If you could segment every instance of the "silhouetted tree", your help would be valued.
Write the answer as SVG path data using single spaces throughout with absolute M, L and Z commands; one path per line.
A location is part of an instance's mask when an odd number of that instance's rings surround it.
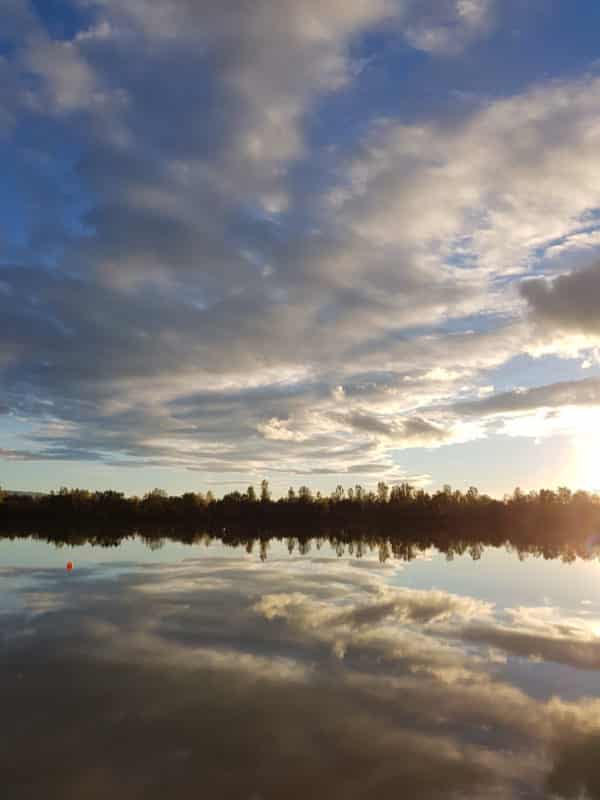
M 262 503 L 266 503 L 270 501 L 271 497 L 268 480 L 264 479 L 261 482 L 261 493 L 260 498 Z
M 309 487 L 304 485 L 299 488 L 298 496 L 300 503 L 312 503 L 312 493 Z
M 467 553 L 478 559 L 484 545 L 515 547 L 518 553 L 568 560 L 595 556 L 594 541 L 600 542 L 600 496 L 583 491 L 571 492 L 567 487 L 524 494 L 520 489 L 500 502 L 470 487 L 465 493 L 447 487 L 432 494 L 405 483 L 392 487 L 391 495 L 385 482 L 379 481 L 376 494 L 359 485 L 345 494 L 339 485 L 330 497 L 314 496 L 308 486 L 302 486 L 297 496 L 291 486 L 285 500 L 272 501 L 266 480 L 261 486 L 260 504 L 250 492 L 231 491 L 217 501 L 211 493 L 190 492 L 173 497 L 157 488 L 140 499 L 115 491 L 93 492 L 62 487 L 58 492 L 37 496 L 1 492 L 0 527 L 3 536 L 38 535 L 58 544 L 90 542 L 110 547 L 140 531 L 150 542 L 177 536 L 184 542 L 209 542 L 214 535 L 231 544 L 247 544 L 252 537 L 286 536 L 300 550 L 312 535 L 334 536 L 342 551 L 353 538 L 362 542 L 355 550 L 388 542 L 395 557 L 412 558 L 419 547 L 434 546 L 446 553 L 448 558 Z M 260 547 L 262 556 L 266 554 L 266 545 Z M 380 556 L 387 558 L 384 546 Z
M 377 485 L 377 496 L 378 502 L 383 503 L 387 503 L 388 501 L 389 488 L 387 484 L 383 481 L 379 481 Z

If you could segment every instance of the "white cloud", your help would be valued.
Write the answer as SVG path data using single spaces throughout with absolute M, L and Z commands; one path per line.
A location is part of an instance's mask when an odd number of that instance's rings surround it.
M 362 154 L 351 163 L 347 183 L 331 195 L 334 207 L 351 228 L 374 243 L 411 249 L 418 259 L 444 269 L 453 258 L 492 274 L 506 275 L 526 270 L 540 250 L 551 246 L 558 239 L 576 234 L 585 223 L 587 213 L 600 203 L 600 171 L 596 160 L 600 136 L 597 111 L 600 94 L 600 79 L 588 75 L 580 81 L 542 85 L 511 98 L 494 101 L 472 114 L 466 121 L 443 127 L 435 124 L 408 126 L 389 120 L 376 125 L 364 145 Z
M 409 42 L 418 49 L 430 52 L 449 55 L 458 53 L 471 41 L 487 34 L 493 26 L 495 11 L 495 0 L 424 0 L 417 0 L 408 4 L 408 18 L 405 22 L 405 35 Z

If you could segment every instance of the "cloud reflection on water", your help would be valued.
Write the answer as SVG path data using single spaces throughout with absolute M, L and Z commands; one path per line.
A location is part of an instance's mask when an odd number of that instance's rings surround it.
M 600 738 L 600 678 L 591 698 L 567 699 L 532 691 L 536 670 L 561 669 L 576 684 L 580 675 L 600 667 L 600 643 L 585 607 L 579 616 L 553 608 L 501 608 L 472 596 L 390 585 L 390 570 L 349 561 L 301 558 L 262 564 L 233 557 L 146 567 L 126 575 L 71 580 L 48 569 L 37 587 L 14 580 L 12 592 L 21 599 L 4 616 L 2 703 L 5 745 L 0 756 L 0 769 L 11 798 L 164 798 L 212 797 L 225 798 L 434 798 L 600 798 L 600 769 L 595 756 Z M 525 659 L 533 669 L 526 680 L 516 667 Z

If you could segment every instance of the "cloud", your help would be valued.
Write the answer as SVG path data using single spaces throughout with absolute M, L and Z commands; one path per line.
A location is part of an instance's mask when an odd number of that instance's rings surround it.
M 285 179 L 289 163 L 303 156 L 305 147 L 302 130 L 303 117 L 319 95 L 339 89 L 352 78 L 348 48 L 354 36 L 382 22 L 395 8 L 382 0 L 369 3 L 353 0 L 342 5 L 332 0 L 320 4 L 307 0 L 286 6 L 265 0 L 246 8 L 205 0 L 201 3 L 173 0 L 160 4 L 140 0 L 124 5 L 111 0 L 95 4 L 112 32 L 108 45 L 115 43 L 120 57 L 127 57 L 119 47 L 119 36 L 125 36 L 145 50 L 143 39 L 157 52 L 159 63 L 169 62 L 180 83 L 177 94 L 167 100 L 172 115 L 184 115 L 186 129 L 180 132 L 182 180 L 196 175 L 195 183 L 205 180 L 217 195 L 234 193 L 260 201 L 266 213 L 279 214 L 289 203 Z M 186 63 L 198 72 L 192 80 L 204 82 L 217 103 L 210 103 L 210 115 L 192 105 L 196 92 L 180 68 Z M 201 144 L 209 139 L 212 155 L 210 162 L 195 160 L 205 154 L 188 137 L 202 120 Z M 162 129 L 154 109 L 139 108 L 139 97 L 129 93 L 136 107 L 129 120 L 143 126 L 146 114 L 151 114 L 158 129 Z M 175 197 L 168 191 L 147 189 L 145 197 L 162 205 Z M 200 99 L 207 99 L 200 85 Z M 217 74 L 209 73 L 213 65 Z M 91 46 L 82 41 L 82 48 Z
M 445 445 L 482 436 L 487 406 L 460 405 L 490 372 L 524 349 L 542 345 L 531 318 L 525 318 L 515 280 L 563 243 L 595 235 L 592 216 L 600 190 L 596 169 L 599 80 L 593 75 L 526 88 L 516 95 L 477 103 L 461 119 L 411 118 L 400 109 L 382 120 L 368 102 L 357 128 L 332 146 L 320 128 L 329 102 L 353 100 L 364 87 L 360 68 L 373 34 L 383 33 L 428 53 L 419 58 L 454 57 L 498 24 L 498 5 L 484 0 L 425 2 L 303 0 L 289 5 L 265 0 L 240 8 L 238 3 L 92 0 L 78 5 L 73 30 L 57 38 L 30 4 L 13 2 L 2 35 L 11 40 L 0 60 L 0 127 L 14 154 L 17 186 L 11 193 L 24 218 L 2 245 L 0 273 L 0 401 L 26 422 L 21 444 L 4 457 L 96 460 L 112 464 L 168 466 L 205 473 L 375 475 L 391 480 L 405 476 L 396 453 L 404 448 Z M 535 280 L 520 288 L 535 315 L 533 292 L 543 292 Z M 594 276 L 575 295 L 592 297 Z M 542 343 L 563 352 L 545 334 Z
M 600 325 L 597 312 L 597 299 L 600 295 L 600 264 L 596 263 L 585 268 L 550 279 L 544 278 L 524 281 L 520 286 L 520 292 L 527 302 L 534 319 L 556 331 L 582 333 L 596 338 L 600 332 Z
M 416 48 L 424 51 L 449 55 L 459 52 L 471 41 L 487 34 L 492 29 L 495 13 L 495 4 L 494 0 L 428 0 L 421 2 L 417 1 L 408 3 L 408 15 L 404 22 L 406 39 Z
M 329 415 L 335 422 L 359 433 L 366 433 L 392 440 L 396 445 L 409 446 L 422 446 L 433 445 L 443 442 L 451 436 L 451 432 L 418 416 L 405 419 L 384 418 L 374 414 L 357 409 L 346 414 L 333 412 Z
M 600 379 L 592 378 L 575 381 L 564 381 L 528 389 L 521 389 L 508 392 L 492 394 L 480 399 L 458 403 L 453 406 L 453 410 L 462 415 L 472 416 L 519 413 L 550 408 L 560 408 L 568 406 L 600 406 Z
M 7 460 L 14 461 L 37 460 L 37 459 L 44 460 L 43 456 L 33 452 L 28 451 L 0 448 L 0 458 Z
M 69 113 L 76 110 L 92 108 L 95 104 L 102 101 L 102 96 L 98 88 L 94 72 L 81 56 L 75 44 L 68 42 L 53 42 L 44 37 L 32 39 L 24 54 L 24 69 L 41 77 L 43 84 L 43 93 L 39 100 L 46 108 L 50 106 L 58 113 Z
M 577 81 L 534 86 L 521 94 L 487 103 L 453 127 L 432 123 L 408 126 L 386 118 L 374 126 L 360 153 L 346 172 L 344 181 L 330 196 L 331 203 L 356 231 L 374 243 L 414 248 L 423 262 L 444 265 L 457 261 L 463 265 L 505 275 L 527 269 L 535 253 L 542 253 L 560 240 L 591 226 L 585 214 L 596 207 L 600 189 L 595 169 L 597 101 L 600 90 L 600 79 L 590 75 Z

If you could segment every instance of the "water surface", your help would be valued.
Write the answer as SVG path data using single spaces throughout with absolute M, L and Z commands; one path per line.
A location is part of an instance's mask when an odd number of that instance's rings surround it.
M 0 765 L 4 798 L 247 798 L 253 800 L 276 798 L 600 798 L 600 585 L 598 560 L 518 559 L 514 552 L 492 548 L 453 558 L 427 548 L 408 561 L 391 558 L 379 547 L 354 550 L 314 543 L 298 548 L 288 541 L 236 548 L 215 541 L 208 546 L 165 541 L 150 548 L 141 539 L 129 539 L 117 547 L 56 547 L 34 540 L 0 541 L 0 697 L 3 732 Z

